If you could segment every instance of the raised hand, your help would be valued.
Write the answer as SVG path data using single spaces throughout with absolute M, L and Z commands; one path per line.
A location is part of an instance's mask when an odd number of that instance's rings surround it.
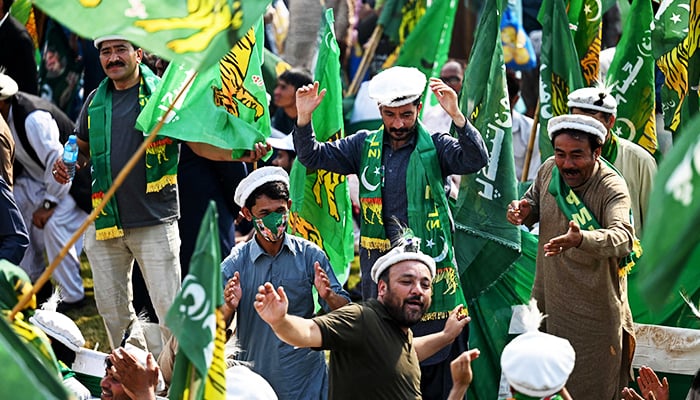
M 236 271 L 233 276 L 226 284 L 224 291 L 224 299 L 227 305 L 233 310 L 237 310 L 242 295 L 242 291 L 240 283 L 240 276 L 238 271 Z
M 314 269 L 315 273 L 314 278 L 314 285 L 318 292 L 320 297 L 325 300 L 333 293 L 331 286 L 330 281 L 326 273 L 323 269 L 317 260 L 314 264 Z
M 288 305 L 288 299 L 283 287 L 278 287 L 276 291 L 270 282 L 267 282 L 263 285 L 259 286 L 257 294 L 255 299 L 254 306 L 260 317 L 271 326 L 283 320 L 287 313 Z
M 304 126 L 311 122 L 311 116 L 313 112 L 318 106 L 325 96 L 327 89 L 323 89 L 319 94 L 319 84 L 317 80 L 312 84 L 305 85 L 296 90 L 297 125 Z

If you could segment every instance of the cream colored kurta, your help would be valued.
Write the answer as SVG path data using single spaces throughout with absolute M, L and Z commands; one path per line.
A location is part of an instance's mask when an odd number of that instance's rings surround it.
M 616 160 L 613 164 L 623 176 L 626 182 L 631 199 L 632 210 L 634 218 L 634 226 L 637 236 L 641 237 L 642 229 L 646 215 L 648 203 L 652 188 L 652 182 L 657 170 L 656 162 L 652 155 L 640 146 L 625 139 L 619 138 L 618 152 Z
M 524 196 L 534 207 L 525 222 L 527 226 L 539 220 L 540 229 L 535 279 L 532 296 L 537 299 L 539 308 L 549 316 L 544 320 L 547 332 L 569 340 L 576 352 L 576 365 L 566 385 L 575 400 L 606 400 L 619 398 L 621 388 L 630 377 L 630 367 L 634 345 L 632 318 L 627 297 L 627 279 L 618 275 L 618 261 L 632 251 L 633 229 L 629 221 L 630 199 L 625 182 L 619 175 L 600 161 L 596 165 L 593 175 L 576 193 L 603 228 L 595 231 L 583 231 L 583 241 L 579 248 L 571 248 L 556 256 L 544 257 L 543 245 L 552 238 L 567 233 L 569 221 L 560 210 L 555 199 L 548 191 L 552 170 L 556 165 L 551 157 L 539 169 L 537 178 Z

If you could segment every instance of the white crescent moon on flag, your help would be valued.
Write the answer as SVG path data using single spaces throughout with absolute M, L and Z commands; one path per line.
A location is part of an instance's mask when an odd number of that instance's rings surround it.
M 449 251 L 449 248 L 446 241 L 443 241 L 443 248 L 441 252 L 437 257 L 433 257 L 434 261 L 436 262 L 440 262 L 444 260 L 447 256 Z
M 636 136 L 636 129 L 634 125 L 629 119 L 625 118 L 619 118 L 616 120 L 626 125 L 629 129 L 629 137 L 625 138 L 626 139 L 633 142 Z
M 592 18 L 588 18 L 587 21 L 597 21 L 601 19 L 601 14 L 602 4 L 601 0 L 595 0 L 596 5 L 597 7 L 597 11 L 596 16 Z
M 379 183 L 372 185 L 367 181 L 366 176 L 366 172 L 369 167 L 370 166 L 365 166 L 365 167 L 360 177 L 361 178 L 361 182 L 364 188 L 370 191 L 374 191 L 379 187 Z

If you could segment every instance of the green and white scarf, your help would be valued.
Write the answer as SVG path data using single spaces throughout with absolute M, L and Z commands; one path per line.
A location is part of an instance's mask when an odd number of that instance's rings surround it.
M 559 172 L 556 166 L 552 170 L 552 175 L 548 190 L 555 198 L 560 209 L 568 219 L 576 222 L 582 230 L 594 230 L 601 229 L 600 223 L 576 194 L 564 181 Z M 633 248 L 631 253 L 625 257 L 620 259 L 618 275 L 621 276 L 628 274 L 642 255 L 643 251 L 639 239 L 635 236 L 633 242 Z M 606 160 L 602 158 L 600 159 L 620 176 L 622 175 Z M 630 223 L 632 218 L 632 214 L 630 209 Z
M 112 175 L 110 159 L 112 134 L 111 130 L 112 122 L 112 92 L 109 78 L 101 82 L 88 108 L 88 122 L 90 153 L 93 167 L 92 196 L 93 209 L 102 201 L 104 194 L 112 185 Z M 157 192 L 171 184 L 176 184 L 177 178 L 178 144 L 169 137 L 157 136 L 153 142 L 146 148 L 146 193 Z M 102 211 L 97 217 L 95 221 L 97 240 L 105 240 L 124 236 L 117 208 L 116 198 L 112 197 Z M 140 65 L 140 78 L 138 99 L 140 108 L 144 107 L 159 82 L 159 78 L 145 66 Z
M 610 131 L 610 139 L 605 142 L 602 148 L 601 154 L 603 158 L 613 165 L 616 160 L 618 154 L 619 140 L 618 136 L 614 132 Z
M 406 189 L 408 204 L 408 223 L 415 236 L 421 238 L 421 251 L 436 260 L 436 275 L 433 280 L 432 306 L 425 315 L 423 321 L 446 319 L 450 311 L 460 304 L 465 304 L 465 300 L 456 266 L 452 244 L 452 236 L 447 199 L 444 192 L 437 152 L 431 137 L 425 128 L 418 121 L 416 139 L 416 147 L 410 156 L 406 177 Z M 384 227 L 382 216 L 382 193 L 383 179 L 382 152 L 384 130 L 382 128 L 369 134 L 364 143 L 361 171 L 360 200 L 363 219 L 361 226 L 361 246 L 369 250 L 387 251 L 391 246 Z M 377 182 L 372 185 L 369 180 Z

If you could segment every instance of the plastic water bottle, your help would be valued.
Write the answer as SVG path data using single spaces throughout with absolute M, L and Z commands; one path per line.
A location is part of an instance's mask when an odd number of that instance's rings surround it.
M 77 139 L 75 135 L 70 135 L 66 143 L 65 142 L 64 150 L 62 158 L 64 165 L 67 167 L 70 178 L 72 180 L 75 174 L 75 167 L 77 162 L 79 150 L 77 142 Z

